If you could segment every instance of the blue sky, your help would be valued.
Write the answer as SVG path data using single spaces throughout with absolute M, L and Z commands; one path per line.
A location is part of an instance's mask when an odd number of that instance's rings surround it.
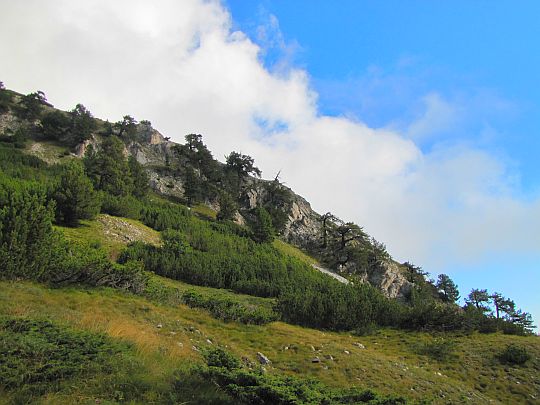
M 322 113 L 331 115 L 352 114 L 371 126 L 378 127 L 412 119 L 423 95 L 433 90 L 456 103 L 483 94 L 497 98 L 499 102 L 508 104 L 504 112 L 476 105 L 471 117 L 442 135 L 449 138 L 461 137 L 506 155 L 517 165 L 525 192 L 539 192 L 540 167 L 537 158 L 540 147 L 540 5 L 537 1 L 512 2 L 466 1 L 440 2 L 418 1 L 366 1 L 344 0 L 333 2 L 317 0 L 303 1 L 257 1 L 227 0 L 236 27 L 257 40 L 257 30 L 272 14 L 276 17 L 285 41 L 294 51 L 293 63 L 306 69 L 319 96 L 319 106 Z M 282 56 L 283 51 L 274 47 L 265 56 L 265 63 L 270 66 Z M 493 134 L 488 141 L 481 134 L 488 124 Z M 421 148 L 430 148 L 431 141 L 421 143 Z
M 540 166 L 536 161 L 540 151 L 540 3 L 536 1 L 423 1 L 175 0 L 95 0 L 84 2 L 68 0 L 0 0 L 0 78 L 7 87 L 25 93 L 43 89 L 54 106 L 71 110 L 80 101 L 98 117 L 115 122 L 127 113 L 139 120 L 147 119 L 166 136 L 181 143 L 186 133 L 200 133 L 218 160 L 234 149 L 253 156 L 264 177 L 271 178 L 279 171 L 284 182 L 307 199 L 318 212 L 330 212 L 364 227 L 368 233 L 383 242 L 396 260 L 413 262 L 435 275 L 446 272 L 456 281 L 463 296 L 473 287 L 502 292 L 540 321 L 540 269 Z
M 428 129 L 415 143 L 425 152 L 442 143 L 464 142 L 486 151 L 504 161 L 515 182 L 514 193 L 525 199 L 536 199 L 540 191 L 540 37 L 540 3 L 535 1 L 515 2 L 462 1 L 446 2 L 411 1 L 366 1 L 344 0 L 338 2 L 269 0 L 257 1 L 227 0 L 236 28 L 247 33 L 267 51 L 262 56 L 269 70 L 283 58 L 307 71 L 317 95 L 320 114 L 354 117 L 373 127 L 387 127 L 404 129 L 421 114 L 425 94 L 437 94 L 440 99 L 463 112 Z M 461 261 L 426 270 L 450 273 L 461 287 L 462 295 L 475 286 L 501 291 L 512 297 L 527 310 L 533 311 L 538 321 L 540 314 L 539 297 L 524 284 L 540 287 L 538 250 L 522 256 L 518 259 L 511 253 L 502 251 L 479 260 Z M 278 21 L 282 44 L 268 43 L 260 30 L 274 16 Z

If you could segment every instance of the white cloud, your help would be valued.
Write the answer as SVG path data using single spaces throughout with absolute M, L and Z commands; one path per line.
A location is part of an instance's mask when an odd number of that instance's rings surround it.
M 0 16 L 0 77 L 8 87 L 25 92 L 43 89 L 54 104 L 67 109 L 82 101 L 97 116 L 117 120 L 126 113 L 150 121 L 166 135 L 180 142 L 187 133 L 200 132 L 218 159 L 234 149 L 252 155 L 269 178 L 282 168 L 284 181 L 311 201 L 317 210 L 329 210 L 365 226 L 367 231 L 387 244 L 391 252 L 401 260 L 410 259 L 431 269 L 461 260 L 468 261 L 480 258 L 499 249 L 509 249 L 513 252 L 532 251 L 538 246 L 539 202 L 516 198 L 518 187 L 504 162 L 484 151 L 465 146 L 440 146 L 425 154 L 413 143 L 439 130 L 449 130 L 463 111 L 436 93 L 429 93 L 424 100 L 425 109 L 405 131 L 376 130 L 350 118 L 321 116 L 317 109 L 317 96 L 310 87 L 307 72 L 291 67 L 270 72 L 261 62 L 261 49 L 243 33 L 232 31 L 231 17 L 219 1 L 84 1 L 55 0 L 18 2 L 0 0 L 2 12 Z M 276 19 L 264 33 L 266 42 L 279 31 Z M 283 38 L 278 36 L 277 43 L 283 45 Z

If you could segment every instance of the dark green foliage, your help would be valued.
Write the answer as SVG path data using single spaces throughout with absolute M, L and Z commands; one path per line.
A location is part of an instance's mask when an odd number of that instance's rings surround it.
M 102 144 L 100 150 L 96 152 L 90 147 L 85 156 L 84 162 L 87 174 L 93 182 L 95 188 L 116 196 L 127 196 L 133 191 L 133 181 L 131 177 L 128 163 L 124 153 L 124 144 L 117 136 L 110 136 L 105 139 Z
M 445 304 L 435 301 L 430 300 L 428 301 L 419 301 L 414 306 L 408 307 L 403 307 L 400 326 L 407 329 L 418 330 L 431 330 L 446 331 L 462 329 L 465 325 L 466 319 L 462 310 L 458 306 L 450 304 Z
M 190 213 L 188 209 L 182 206 L 174 204 L 163 204 L 153 203 L 144 205 L 140 214 L 140 220 L 146 225 L 156 230 L 161 231 L 168 229 L 185 229 L 189 221 Z
M 275 236 L 275 231 L 272 223 L 272 219 L 270 215 L 267 210 L 263 207 L 257 207 L 254 211 L 254 217 L 253 221 L 251 225 L 253 234 L 253 238 L 256 242 L 261 243 L 268 243 L 272 242 Z
M 101 212 L 104 213 L 115 216 L 124 217 L 135 219 L 139 219 L 140 218 L 143 205 L 139 200 L 134 197 L 129 195 L 123 196 L 112 195 L 107 193 L 101 193 Z
M 273 226 L 277 233 L 281 233 L 285 227 L 291 207 L 292 201 L 292 195 L 290 191 L 280 183 L 277 177 L 272 181 L 265 183 L 265 189 L 268 197 L 264 203 L 264 208 L 267 210 L 271 217 Z
M 71 124 L 70 130 L 71 134 L 70 141 L 72 145 L 77 145 L 90 138 L 92 132 L 96 130 L 97 126 L 96 122 L 91 113 L 85 106 L 81 104 L 77 104 L 75 108 L 70 112 Z
M 10 109 L 12 101 L 12 93 L 9 91 L 5 89 L 3 82 L 0 81 L 0 114 L 6 112 Z
M 71 121 L 67 113 L 57 110 L 56 110 L 45 113 L 41 119 L 41 129 L 43 136 L 47 139 L 52 140 L 56 140 L 60 141 L 64 140 L 69 136 L 69 132 L 71 127 Z
M 55 264 L 55 256 L 54 247 L 58 238 L 52 229 L 51 222 L 54 215 L 54 204 L 48 203 L 46 199 L 46 193 L 45 188 L 35 184 L 25 184 L 0 178 L 0 258 L 1 268 L 0 278 L 9 279 L 19 277 L 40 279 L 49 268 Z
M 531 357 L 526 348 L 515 344 L 510 344 L 497 356 L 499 360 L 503 363 L 514 365 L 522 365 L 526 363 Z
M 233 220 L 236 213 L 238 209 L 238 207 L 236 203 L 230 194 L 226 192 L 222 192 L 219 197 L 220 209 L 217 215 L 217 220 Z
M 349 389 L 332 389 L 315 380 L 301 379 L 291 376 L 265 374 L 262 370 L 248 370 L 242 367 L 240 362 L 233 356 L 220 348 L 215 348 L 204 353 L 208 365 L 197 370 L 204 378 L 212 381 L 232 397 L 245 404 L 273 405 L 312 404 L 358 404 L 367 403 L 373 405 L 387 405 L 408 404 L 403 397 L 383 397 L 369 390 Z
M 260 325 L 275 321 L 279 319 L 278 314 L 270 310 L 254 306 L 250 307 L 229 298 L 221 297 L 206 297 L 193 291 L 187 291 L 182 295 L 182 299 L 185 304 L 193 308 L 202 308 L 207 310 L 211 313 L 213 317 L 226 321 L 233 321 L 248 324 L 253 324 Z
M 114 128 L 118 137 L 124 139 L 133 139 L 136 132 L 137 124 L 136 120 L 132 117 L 128 115 L 123 117 L 122 121 L 118 121 L 118 122 L 114 124 L 113 128 Z
M 149 190 L 149 179 L 147 174 L 143 167 L 141 166 L 133 156 L 129 156 L 128 161 L 129 169 L 133 184 L 133 195 L 138 198 L 141 198 L 146 196 Z
M 27 140 L 29 138 L 27 129 L 20 126 L 13 134 L 11 130 L 6 130 L 3 135 L 0 135 L 0 142 L 6 143 L 12 145 L 16 148 L 21 149 L 25 148 Z
M 90 112 L 81 104 L 77 104 L 75 108 L 68 113 L 63 112 L 59 110 L 50 111 L 43 115 L 41 119 L 41 132 L 46 139 L 58 141 L 64 143 L 70 147 L 75 146 L 90 138 L 92 132 L 96 129 L 97 125 L 95 120 Z
M 92 247 L 86 244 L 64 243 L 63 248 L 63 259 L 47 276 L 47 281 L 56 286 L 63 286 L 75 284 L 80 284 L 94 287 L 103 286 L 126 290 L 135 293 L 142 293 L 145 289 L 148 282 L 148 275 L 143 268 L 142 263 L 131 261 L 126 262 L 122 265 L 116 263 L 112 263 L 108 258 L 106 253 L 102 249 Z
M 468 303 L 475 306 L 476 308 L 484 311 L 488 311 L 490 309 L 486 305 L 489 301 L 489 295 L 486 289 L 472 289 L 471 291 L 465 300 L 467 304 Z
M 77 225 L 80 219 L 93 219 L 99 212 L 101 202 L 98 194 L 94 191 L 91 180 L 85 175 L 83 165 L 79 162 L 73 161 L 66 165 L 61 175 L 60 180 L 53 193 L 53 198 L 56 203 L 56 220 L 60 223 L 72 226 Z
M 424 355 L 439 361 L 446 361 L 452 356 L 456 349 L 456 345 L 455 341 L 442 337 L 440 338 L 436 338 L 431 341 L 427 342 L 423 342 L 419 344 L 416 348 L 417 353 Z
M 310 327 L 337 330 L 352 330 L 375 324 L 383 326 L 396 325 L 400 320 L 402 308 L 397 302 L 389 300 L 373 287 L 367 284 L 351 285 L 345 285 L 335 281 L 322 279 L 318 282 L 302 283 L 290 288 L 278 297 L 277 309 L 285 321 Z
M 144 261 L 146 269 L 166 277 L 181 280 L 198 285 L 210 286 L 218 288 L 229 288 L 236 291 L 264 297 L 275 297 L 286 285 L 299 283 L 304 279 L 327 277 L 317 273 L 306 265 L 291 257 L 284 256 L 270 245 L 264 244 L 260 245 L 247 238 L 230 234 L 229 228 L 208 223 L 193 217 L 186 217 L 179 229 L 185 233 L 191 249 L 179 255 L 164 246 L 160 248 L 140 243 L 133 243 L 120 257 L 121 262 L 131 259 Z
M 254 160 L 252 157 L 233 151 L 226 158 L 226 164 L 228 169 L 236 173 L 240 178 L 245 177 L 251 174 L 260 177 L 261 172 L 258 168 L 254 166 Z
M 18 108 L 16 110 L 18 116 L 25 119 L 32 121 L 37 119 L 40 115 L 42 108 L 43 104 L 48 104 L 45 95 L 42 91 L 38 91 L 21 97 Z
M 127 344 L 114 342 L 103 335 L 74 330 L 70 328 L 59 326 L 47 320 L 35 320 L 19 318 L 2 318 L 0 322 L 0 389 L 9 391 L 18 389 L 20 397 L 29 400 L 33 397 L 41 395 L 47 392 L 55 392 L 75 377 L 85 376 L 89 377 L 96 374 L 111 374 L 118 364 L 124 361 L 121 355 L 130 348 Z
M 457 285 L 452 281 L 448 275 L 444 274 L 440 274 L 437 281 L 436 286 L 440 293 L 441 299 L 445 302 L 451 303 L 455 303 L 459 298 L 459 293 Z

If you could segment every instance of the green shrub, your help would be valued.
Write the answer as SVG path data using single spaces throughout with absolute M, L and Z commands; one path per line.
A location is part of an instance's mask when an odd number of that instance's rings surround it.
M 139 200 L 132 196 L 116 196 L 106 193 L 102 193 L 101 212 L 114 216 L 136 219 L 140 219 L 141 214 L 142 204 Z
M 56 391 L 66 382 L 77 376 L 89 376 L 95 374 L 111 374 L 122 360 L 122 353 L 130 349 L 127 344 L 114 342 L 100 334 L 90 333 L 59 326 L 49 321 L 17 318 L 2 318 L 0 322 L 0 389 L 9 391 L 14 390 L 22 391 L 20 396 L 28 398 L 33 396 Z
M 227 352 L 219 348 L 215 348 L 204 353 L 207 363 L 207 367 L 202 367 L 197 370 L 202 377 L 215 383 L 228 394 L 242 403 L 249 404 L 266 404 L 270 405 L 291 404 L 333 404 L 354 403 L 358 404 L 365 403 L 376 405 L 408 404 L 403 397 L 383 397 L 369 390 L 349 389 L 332 389 L 313 379 L 301 379 L 291 376 L 273 375 L 264 373 L 263 370 L 247 370 L 241 367 L 241 363 Z
M 53 231 L 51 222 L 54 215 L 54 204 L 47 202 L 45 188 L 40 185 L 32 183 L 24 183 L 0 178 L 0 261 L 2 265 L 0 269 L 0 278 L 12 279 L 17 277 L 39 279 L 55 265 L 58 258 L 55 248 L 58 242 L 59 236 Z
M 449 359 L 453 354 L 457 345 L 454 341 L 444 338 L 437 338 L 432 341 L 428 342 L 424 342 L 418 345 L 416 351 L 420 354 L 425 355 L 436 360 L 441 361 L 445 361 Z
M 207 310 L 211 313 L 213 317 L 226 321 L 234 321 L 246 324 L 255 324 L 260 325 L 275 321 L 279 319 L 279 315 L 271 310 L 254 306 L 248 307 L 241 303 L 225 297 L 205 297 L 192 290 L 188 290 L 182 294 L 182 299 L 185 304 L 193 308 L 202 308 Z
M 526 363 L 531 357 L 526 348 L 515 344 L 509 344 L 503 351 L 498 354 L 499 360 L 503 363 L 515 365 L 522 365 Z
M 98 248 L 93 248 L 87 244 L 79 243 L 64 243 L 64 258 L 60 264 L 45 279 L 54 285 L 61 286 L 76 284 L 81 284 L 94 287 L 101 286 L 109 287 L 128 291 L 139 294 L 144 291 L 148 283 L 149 275 L 144 270 L 142 263 L 134 261 L 129 261 L 123 264 L 111 263 L 104 249 Z

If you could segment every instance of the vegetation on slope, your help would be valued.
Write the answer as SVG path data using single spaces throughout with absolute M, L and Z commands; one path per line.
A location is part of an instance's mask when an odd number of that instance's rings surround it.
M 73 288 L 51 289 L 37 284 L 21 282 L 0 282 L 0 314 L 11 317 L 32 318 L 38 316 L 78 329 L 101 333 L 132 344 L 145 384 L 137 382 L 138 403 L 152 402 L 164 403 L 176 374 L 181 378 L 175 389 L 181 391 L 183 400 L 189 403 L 205 403 L 202 399 L 216 388 L 191 374 L 190 365 L 202 363 L 201 350 L 217 346 L 224 348 L 240 359 L 245 357 L 256 370 L 258 362 L 257 351 L 265 354 L 272 362 L 265 367 L 270 375 L 291 375 L 303 378 L 314 378 L 331 387 L 371 389 L 385 395 L 398 395 L 413 399 L 432 400 L 434 404 L 459 403 L 484 404 L 534 404 L 540 389 L 540 347 L 537 336 L 523 337 L 500 334 L 435 334 L 382 329 L 371 335 L 358 337 L 350 334 L 318 331 L 276 322 L 261 326 L 221 322 L 203 312 L 184 306 L 155 304 L 144 298 L 107 289 L 87 289 Z M 75 398 L 105 398 L 108 391 L 89 393 L 84 381 L 78 381 L 72 391 L 49 394 L 50 403 L 73 403 Z M 510 343 L 524 348 L 532 356 L 523 366 L 503 364 L 498 357 Z M 454 347 L 447 359 L 441 360 L 419 351 L 419 345 L 435 342 L 442 337 L 453 342 Z M 321 363 L 311 362 L 317 356 Z M 122 389 L 130 389 L 129 383 Z
M 33 326 L 16 331 L 4 329 L 5 341 L 19 352 L 18 342 L 29 340 L 29 347 L 37 351 L 51 343 L 48 329 L 76 342 L 78 332 L 60 325 L 40 323 L 41 315 L 83 329 L 121 337 L 136 344 L 137 366 L 154 376 L 128 382 L 115 393 L 101 385 L 106 400 L 153 402 L 169 402 L 184 398 L 221 404 L 235 397 L 247 401 L 281 398 L 285 402 L 316 400 L 338 401 L 350 395 L 320 388 L 318 384 L 273 375 L 269 377 L 236 367 L 196 373 L 185 367 L 179 377 L 173 377 L 179 366 L 164 357 L 193 359 L 205 344 L 229 346 L 235 355 L 251 357 L 263 347 L 272 360 L 273 372 L 306 373 L 333 387 L 347 387 L 354 378 L 387 394 L 404 394 L 416 398 L 437 396 L 430 384 L 442 387 L 439 398 L 451 397 L 453 401 L 497 396 L 483 379 L 478 386 L 454 388 L 461 375 L 453 366 L 496 370 L 486 378 L 499 378 L 506 372 L 528 381 L 523 391 L 512 386 L 510 398 L 520 401 L 534 400 L 538 381 L 526 374 L 530 367 L 538 371 L 537 342 L 523 337 L 528 346 L 500 335 L 478 336 L 475 331 L 529 334 L 532 324 L 529 314 L 517 310 L 512 300 L 480 290 L 472 290 L 465 308 L 456 306 L 457 288 L 449 278 L 441 276 L 438 282 L 426 282 L 422 270 L 412 265 L 406 267 L 417 286 L 405 304 L 388 299 L 368 284 L 344 285 L 312 269 L 310 257 L 274 239 L 289 202 L 279 183 L 268 183 L 275 188 L 271 205 L 260 206 L 248 215 L 247 228 L 230 222 L 247 175 L 260 173 L 249 156 L 231 152 L 224 167 L 214 160 L 198 134 L 186 137 L 187 144 L 177 146 L 177 159 L 166 169 L 186 177 L 186 197 L 194 205 L 212 193 L 224 203 L 218 215 L 149 196 L 146 173 L 134 159 L 124 157 L 124 146 L 134 135 L 135 122 L 129 115 L 116 125 L 97 123 L 81 105 L 68 114 L 53 110 L 40 92 L 21 97 L 0 89 L 1 111 L 13 111 L 21 123 L 16 132 L 0 135 L 0 244 L 0 279 L 18 282 L 3 282 L 0 309 L 10 322 Z M 28 139 L 51 139 L 69 146 L 87 138 L 98 129 L 107 148 L 89 149 L 83 163 L 71 161 L 52 165 L 22 152 Z M 373 241 L 352 223 L 330 226 L 341 237 L 324 240 L 344 260 L 354 256 L 372 264 L 385 254 L 384 246 Z M 397 345 L 400 356 L 366 347 L 379 344 L 381 335 L 363 337 L 360 345 L 352 336 L 329 333 L 329 329 L 363 335 L 383 326 L 445 332 L 439 340 L 422 333 L 410 333 L 382 330 L 385 338 L 413 339 L 413 344 Z M 74 399 L 63 386 L 46 385 L 27 392 L 31 397 L 51 390 L 53 404 L 60 397 Z M 491 344 L 479 352 L 488 354 L 470 365 L 460 356 L 472 354 L 465 345 L 476 341 Z M 433 362 L 449 380 L 430 381 L 424 374 Z M 212 379 L 228 393 L 206 386 L 198 393 L 193 388 L 206 377 Z M 70 344 L 58 359 L 59 367 L 78 353 Z M 193 323 L 204 323 L 211 335 L 194 326 L 178 326 L 188 318 Z M 6 381 L 1 389 L 25 396 L 25 392 Z M 276 322 L 277 318 L 298 325 L 323 329 L 318 332 Z M 423 367 L 409 375 L 404 358 Z M 386 368 L 378 373 L 379 362 L 396 362 L 398 369 Z M 20 279 L 33 280 L 62 290 L 21 283 Z M 401 384 L 380 385 L 383 374 Z M 82 378 L 77 372 L 66 372 L 64 380 Z M 3 372 L 5 381 L 24 377 Z M 412 376 L 429 382 L 414 386 Z M 492 300 L 496 312 L 490 313 L 486 300 Z M 79 385 L 74 392 L 96 392 Z M 107 378 L 107 372 L 98 371 L 96 379 Z M 148 359 L 163 361 L 164 366 L 151 364 Z M 125 347 L 119 351 L 129 357 L 130 349 Z M 110 367 L 99 361 L 91 367 Z M 9 309 L 7 302 L 23 303 Z M 188 169 L 179 173 L 183 161 Z M 106 348 L 115 343 L 103 341 Z M 182 341 L 169 340 L 181 335 Z M 288 386 L 297 387 L 295 395 Z M 502 347 L 501 342 L 515 345 Z M 24 315 L 24 320 L 12 319 Z

